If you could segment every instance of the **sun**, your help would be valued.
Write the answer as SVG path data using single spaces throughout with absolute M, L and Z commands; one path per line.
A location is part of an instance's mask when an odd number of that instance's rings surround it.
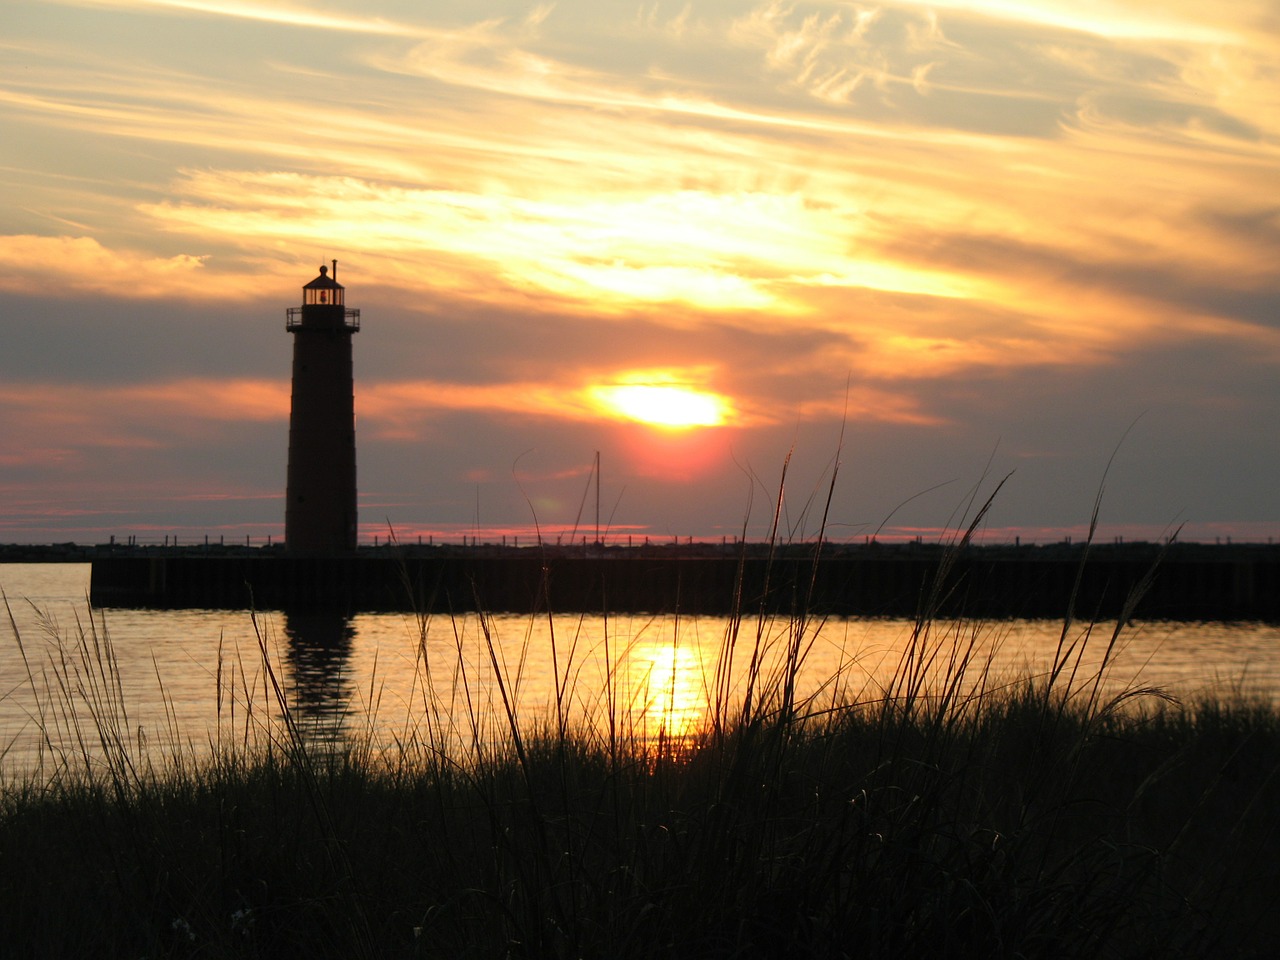
M 667 376 L 647 377 L 632 375 L 620 382 L 590 387 L 587 392 L 592 405 L 606 414 L 628 420 L 671 429 L 685 429 L 722 426 L 727 423 L 733 412 L 732 404 L 726 397 L 709 390 L 693 386 L 686 382 L 675 382 Z
M 665 427 L 682 428 L 722 425 L 725 421 L 723 400 L 715 395 L 685 387 L 665 385 L 617 385 L 597 388 L 593 391 L 597 399 L 612 412 L 627 419 Z

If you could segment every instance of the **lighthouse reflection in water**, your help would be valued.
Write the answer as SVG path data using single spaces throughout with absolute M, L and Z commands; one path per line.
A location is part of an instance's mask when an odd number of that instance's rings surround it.
M 286 664 L 284 691 L 292 725 L 305 743 L 318 748 L 338 749 L 346 740 L 352 691 L 352 682 L 348 670 L 355 634 L 351 618 L 326 612 L 287 611 L 283 615 L 283 631 L 287 643 L 283 652 Z

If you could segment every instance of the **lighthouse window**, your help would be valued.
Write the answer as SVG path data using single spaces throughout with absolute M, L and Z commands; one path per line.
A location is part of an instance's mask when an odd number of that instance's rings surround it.
M 305 289 L 305 305 L 340 305 L 344 303 L 343 288 L 322 288 L 318 289 L 312 288 Z

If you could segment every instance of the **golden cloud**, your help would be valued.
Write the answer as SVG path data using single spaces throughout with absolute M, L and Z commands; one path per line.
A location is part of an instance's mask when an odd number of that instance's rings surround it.
M 51 288 L 63 292 L 147 298 L 169 297 L 190 298 L 208 295 L 208 279 L 204 271 L 205 257 L 197 255 L 182 255 L 160 258 L 133 251 L 111 251 L 92 237 L 51 237 L 24 235 L 0 236 L 0 258 L 6 269 L 0 275 L 0 288 L 12 293 L 47 294 Z

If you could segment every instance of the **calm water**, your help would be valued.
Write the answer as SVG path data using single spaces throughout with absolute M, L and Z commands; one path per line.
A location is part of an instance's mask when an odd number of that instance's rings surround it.
M 636 736 L 682 735 L 704 722 L 716 694 L 714 676 L 728 625 L 722 618 L 497 615 L 487 621 L 383 613 L 342 618 L 202 610 L 160 611 L 88 609 L 89 566 L 85 564 L 3 564 L 0 579 L 16 628 L 0 626 L 0 773 L 29 770 L 63 752 L 99 754 L 98 730 L 114 730 L 141 755 L 204 756 L 216 743 L 261 736 L 281 714 L 280 696 L 308 737 L 326 743 L 355 738 L 389 746 L 405 742 L 466 743 L 498 736 L 505 721 L 507 703 L 522 722 L 555 718 L 557 700 L 569 722 L 607 731 L 609 717 Z M 1180 697 L 1240 690 L 1280 701 L 1280 627 L 1260 624 L 1151 622 L 1125 630 L 1107 683 L 1157 685 Z M 913 627 L 903 620 L 850 619 L 827 622 L 812 636 L 798 690 L 820 705 L 852 696 L 875 696 L 893 676 Z M 971 641 L 1001 677 L 1044 671 L 1052 662 L 1063 625 L 1047 620 L 939 626 L 935 640 L 942 655 Z M 729 699 L 741 696 L 758 625 L 750 621 L 740 631 Z M 760 627 L 763 646 L 776 656 L 788 642 L 789 624 L 779 620 Z M 1112 625 L 1095 626 L 1084 653 L 1085 671 L 1102 656 Z M 1082 639 L 1083 627 L 1072 630 L 1069 640 Z

